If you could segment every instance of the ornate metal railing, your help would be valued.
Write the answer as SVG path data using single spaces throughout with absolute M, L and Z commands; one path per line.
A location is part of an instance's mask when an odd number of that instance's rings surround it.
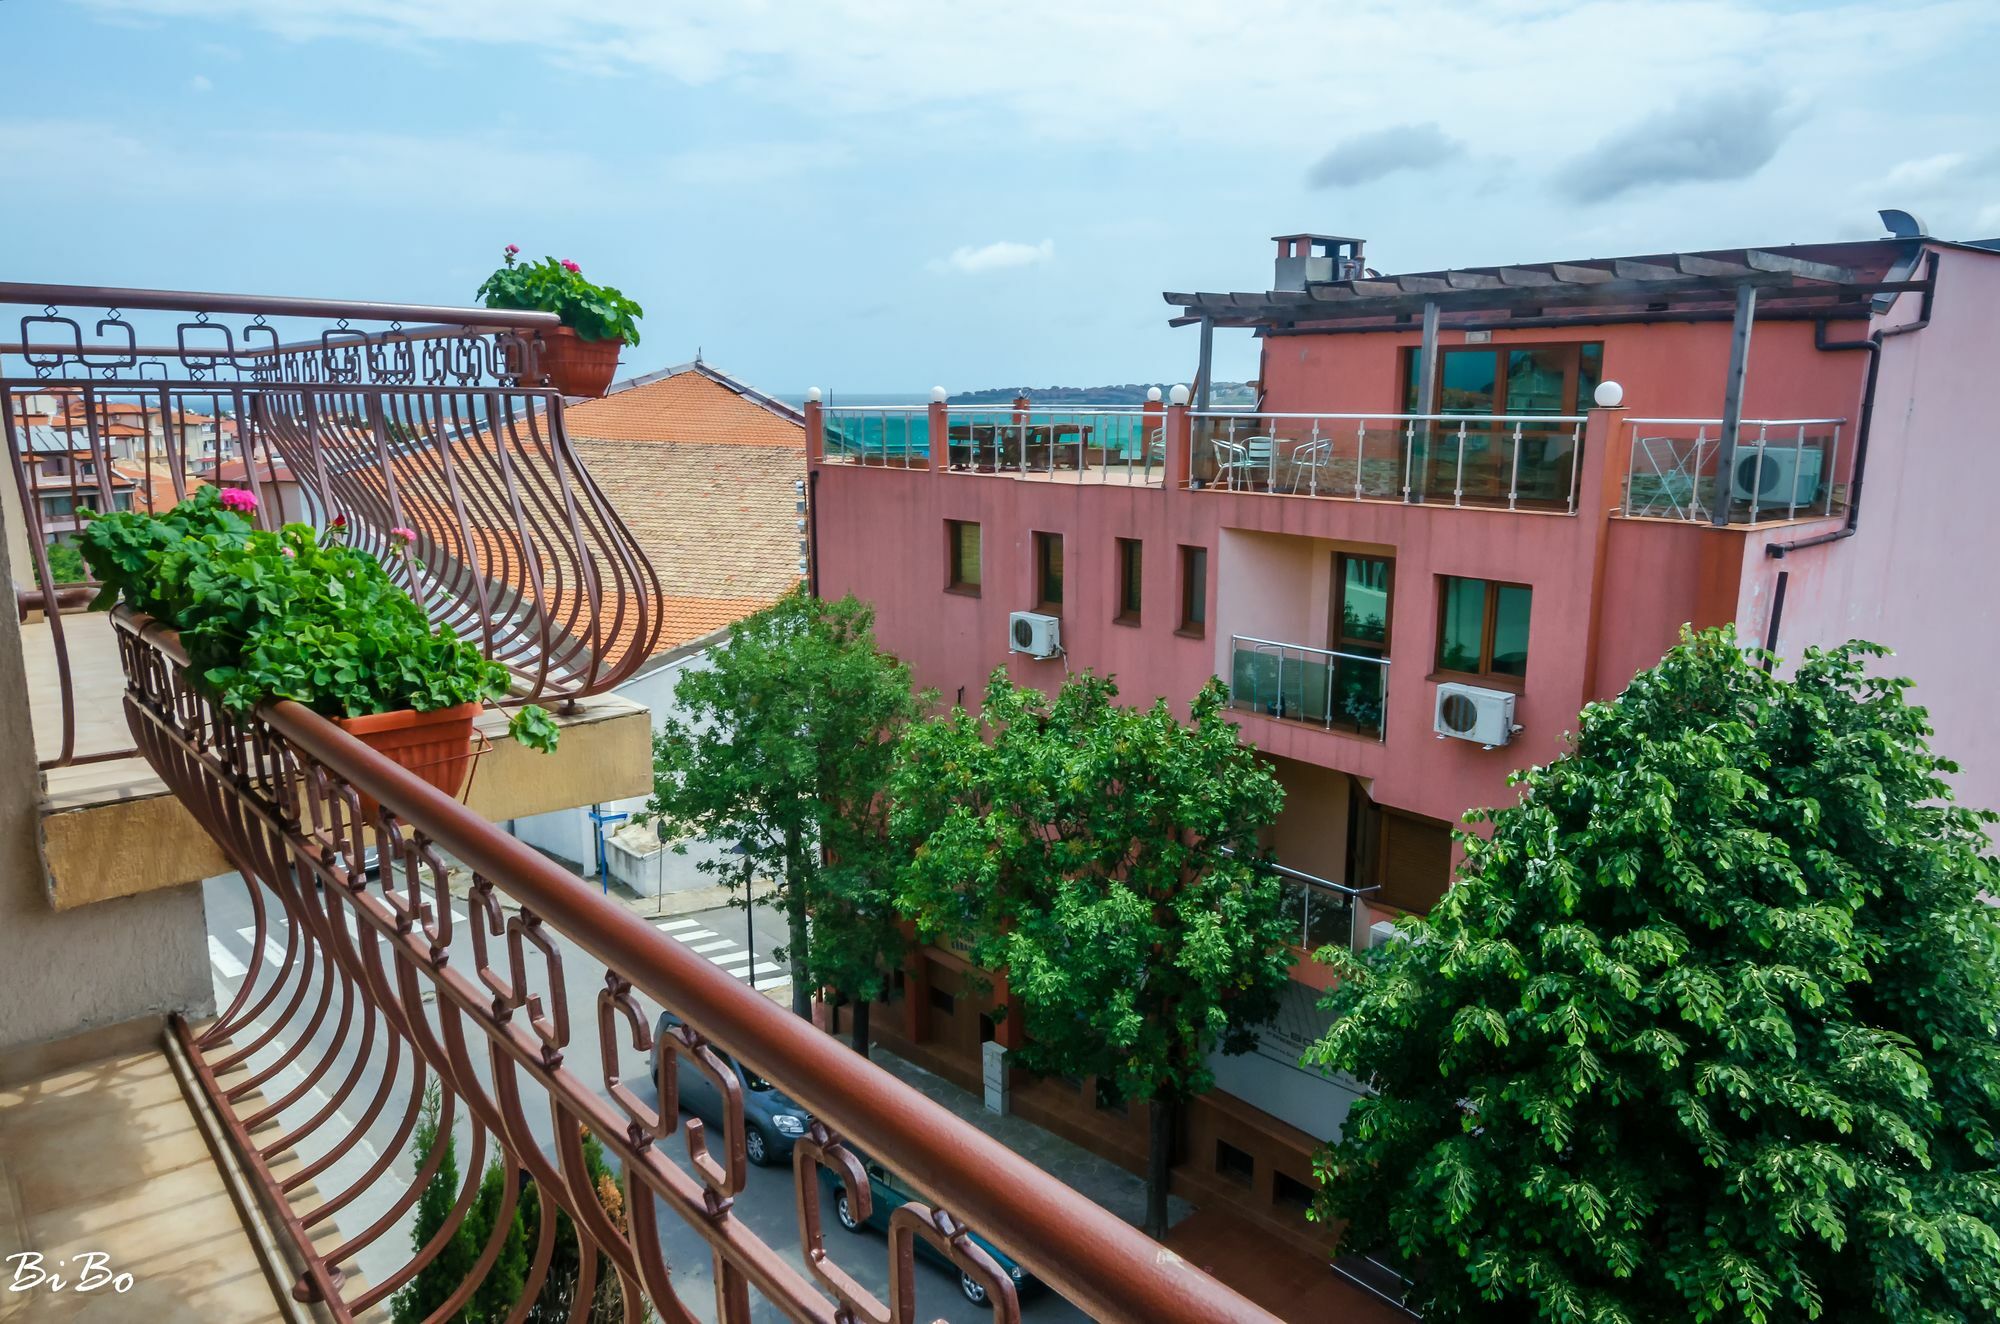
M 345 520 L 353 543 L 381 553 L 398 527 L 414 532 L 414 559 L 384 558 L 436 620 L 449 624 L 514 673 L 516 700 L 580 697 L 616 686 L 650 655 L 660 631 L 658 576 L 568 443 L 560 394 L 538 382 L 540 333 L 557 323 L 551 314 L 0 283 L 0 303 L 32 306 L 0 340 L 0 412 L 30 564 L 14 567 L 20 609 L 46 611 L 63 692 L 61 742 L 45 766 L 130 755 L 131 749 L 79 751 L 64 617 L 81 595 L 60 593 L 48 550 L 76 533 L 80 509 L 166 509 L 201 481 L 243 487 L 256 494 L 261 522 Z M 334 323 L 287 342 L 277 329 L 312 319 Z
M 295 1263 L 295 1295 L 344 1322 L 380 1305 L 439 1260 L 476 1204 L 490 1153 L 506 1175 L 493 1230 L 432 1320 L 450 1319 L 487 1281 L 526 1185 L 539 1197 L 533 1248 L 510 1319 L 520 1320 L 554 1271 L 557 1209 L 574 1229 L 576 1321 L 614 1278 L 626 1318 L 696 1319 L 673 1274 L 691 1267 L 712 1276 L 713 1318 L 735 1324 L 751 1319 L 753 1295 L 794 1321 L 904 1323 L 917 1319 L 912 1251 L 925 1241 L 985 1292 L 996 1322 L 1019 1319 L 1016 1284 L 970 1235 L 971 1227 L 1098 1321 L 1269 1321 L 1265 1313 L 934 1103 L 764 998 L 312 713 L 286 702 L 237 718 L 189 683 L 185 658 L 167 632 L 119 614 L 128 721 L 146 757 L 242 872 L 253 916 L 250 966 L 233 1001 L 205 1031 L 177 1020 L 172 1028 Z M 746 1143 L 739 1082 L 716 1048 L 783 1089 L 812 1115 L 794 1151 L 799 1258 L 756 1235 L 733 1208 L 745 1185 Z M 836 1261 L 821 1232 L 819 1170 L 834 1173 L 861 1217 L 872 1199 L 855 1146 L 936 1202 L 906 1204 L 891 1217 L 887 1304 Z M 412 1253 L 394 1247 L 455 1133 L 469 1140 L 471 1157 L 438 1232 Z M 562 953 L 571 944 L 605 969 L 579 1044 Z M 726 1101 L 719 1136 L 678 1114 L 679 1082 L 693 1071 Z M 441 1102 L 437 1142 L 400 1178 L 392 1159 L 409 1146 L 432 1083 Z M 645 1002 L 674 1011 L 682 1022 L 661 1040 L 650 1090 L 633 1084 L 655 1042 Z M 584 1153 L 586 1127 L 615 1166 L 618 1198 L 609 1202 Z M 665 1242 L 673 1224 L 698 1236 L 701 1261 L 674 1263 Z M 337 1173 L 371 1131 L 375 1155 L 350 1182 Z M 350 1268 L 371 1251 L 395 1266 L 363 1282 Z M 470 874 L 460 897 L 448 885 L 452 861 Z M 676 1131 L 685 1132 L 686 1162 L 667 1155 Z M 371 845 L 383 863 L 377 881 L 362 866 Z

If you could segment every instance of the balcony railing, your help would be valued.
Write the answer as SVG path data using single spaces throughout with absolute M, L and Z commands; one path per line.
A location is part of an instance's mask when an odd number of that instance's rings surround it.
M 119 615 L 128 718 L 148 761 L 240 869 L 255 917 L 249 973 L 218 1021 L 202 1032 L 177 1019 L 172 1029 L 295 1264 L 295 1296 L 346 1322 L 378 1307 L 444 1254 L 479 1194 L 490 1154 L 505 1175 L 490 1236 L 437 1319 L 454 1314 L 489 1276 L 526 1183 L 538 1193 L 541 1213 L 515 1319 L 545 1283 L 557 1243 L 552 1207 L 576 1230 L 578 1301 L 615 1277 L 627 1318 L 696 1319 L 673 1274 L 690 1268 L 714 1301 L 698 1313 L 732 1324 L 752 1319 L 754 1296 L 784 1318 L 838 1324 L 916 1320 L 913 1246 L 923 1240 L 986 1291 L 995 1321 L 1018 1320 L 1016 1285 L 970 1235 L 972 1228 L 1098 1321 L 1268 1321 L 1271 1317 L 1047 1174 L 728 975 L 309 711 L 281 702 L 238 718 L 191 684 L 175 640 L 156 627 Z M 732 1208 L 747 1179 L 740 1083 L 716 1048 L 782 1089 L 812 1114 L 794 1153 L 800 1259 L 757 1236 Z M 863 1217 L 871 1195 L 855 1146 L 927 1195 L 892 1215 L 888 1304 L 874 1297 L 834 1257 L 820 1226 L 820 1169 L 834 1173 Z M 470 1137 L 471 1157 L 440 1232 L 413 1253 L 399 1230 L 433 1178 L 451 1133 Z M 712 1131 L 678 1114 L 678 1082 L 701 1076 L 724 1100 L 725 1121 Z M 412 1176 L 396 1171 L 432 1087 L 441 1101 L 440 1137 Z M 573 947 L 604 966 L 604 984 L 587 1004 L 566 988 L 562 950 Z M 607 1201 L 583 1149 L 585 1129 L 601 1143 L 616 1175 L 618 1201 Z M 695 1264 L 675 1264 L 665 1245 L 670 1228 L 702 1247 Z M 651 1006 L 672 1010 L 684 1022 L 655 1044 Z M 362 1281 L 352 1266 L 368 1255 L 395 1265 Z M 657 1048 L 650 1090 L 628 1083 Z M 461 897 L 447 883 L 453 861 L 471 875 Z M 371 847 L 384 863 L 377 881 L 362 866 Z M 687 1158 L 668 1153 L 682 1131 Z
M 1164 477 L 1166 454 L 1164 416 L 1160 412 L 1116 407 L 1061 409 L 952 405 L 945 408 L 946 467 L 951 473 L 1156 486 Z M 930 410 L 921 406 L 838 406 L 824 410 L 824 452 L 827 462 L 891 468 L 929 468 L 933 451 Z
M 1743 420 L 1738 429 L 1727 501 L 1727 522 L 1750 524 L 1832 514 L 1845 507 L 1845 481 L 1839 470 L 1843 418 Z M 1724 433 L 1721 419 L 1626 418 L 1630 454 L 1621 509 L 1625 516 L 1712 523 L 1721 494 L 1721 443 Z
M 1230 695 L 1234 707 L 1280 719 L 1384 740 L 1389 659 L 1246 636 L 1232 636 Z
M 585 471 L 567 439 L 561 396 L 538 381 L 539 336 L 556 318 L 542 313 L 0 283 L 0 302 L 36 309 L 18 318 L 18 339 L 0 342 L 0 417 L 33 564 L 14 568 L 21 607 L 45 609 L 63 692 L 61 741 L 44 766 L 127 756 L 131 749 L 79 751 L 64 617 L 72 605 L 42 591 L 55 583 L 48 546 L 74 532 L 68 516 L 50 517 L 41 502 L 58 493 L 76 507 L 167 509 L 199 479 L 252 490 L 263 524 L 345 516 L 351 543 L 382 554 L 398 526 L 415 532 L 414 557 L 383 560 L 428 611 L 513 672 L 515 701 L 575 698 L 615 687 L 651 654 L 660 630 L 658 577 L 620 518 Z M 293 328 L 319 322 L 312 334 L 282 342 L 275 321 Z
M 1367 950 L 1366 932 L 1360 927 L 1365 911 L 1359 903 L 1362 897 L 1380 890 L 1379 885 L 1362 888 L 1350 887 L 1279 865 L 1270 865 L 1283 881 L 1288 915 L 1299 923 L 1298 940 L 1293 944 L 1310 954 L 1328 946 L 1356 951 Z
M 1214 490 L 1267 492 L 1324 498 L 1575 513 L 1586 420 L 1579 416 L 1256 413 L 1190 411 L 1189 486 Z

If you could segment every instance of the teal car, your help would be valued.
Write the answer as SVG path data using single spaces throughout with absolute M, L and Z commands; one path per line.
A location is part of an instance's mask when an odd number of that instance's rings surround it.
M 870 1227 L 886 1233 L 892 1212 L 920 1198 L 905 1188 L 876 1160 L 856 1149 L 855 1156 L 861 1162 L 870 1182 L 870 1215 L 864 1220 L 855 1215 L 834 1171 L 820 1167 L 821 1186 L 833 1197 L 835 1216 L 847 1231 L 859 1233 Z M 959 1270 L 958 1266 L 921 1236 L 915 1239 L 915 1253 L 957 1275 L 961 1292 L 972 1305 L 985 1306 L 990 1294 L 985 1285 Z M 968 1238 L 993 1259 L 1000 1269 L 1014 1281 L 1018 1295 L 1024 1296 L 1039 1285 L 1013 1259 L 975 1231 Z

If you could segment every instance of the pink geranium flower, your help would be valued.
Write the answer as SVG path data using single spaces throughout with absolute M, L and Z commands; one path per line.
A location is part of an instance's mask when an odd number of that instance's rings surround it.
M 506 254 L 510 256 L 518 254 L 520 250 L 519 246 L 514 244 L 508 244 L 504 250 Z
M 564 269 L 573 273 L 580 272 L 580 265 L 572 260 L 568 259 L 563 259 L 560 264 Z
M 388 531 L 391 537 L 403 543 L 413 542 L 416 536 L 413 530 L 404 526 L 397 526 Z
M 250 490 L 238 488 L 224 488 L 220 494 L 219 503 L 225 508 L 233 511 L 244 512 L 254 511 L 257 506 L 257 499 Z

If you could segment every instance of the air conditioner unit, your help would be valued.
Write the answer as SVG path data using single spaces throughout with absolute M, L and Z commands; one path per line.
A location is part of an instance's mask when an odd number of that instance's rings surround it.
M 1010 651 L 1039 659 L 1050 658 L 1061 654 L 1060 631 L 1060 618 L 1042 613 L 1020 611 L 1010 614 Z
M 1381 947 L 1392 941 L 1408 941 L 1408 935 L 1391 920 L 1379 920 L 1369 926 L 1367 944 L 1369 950 Z
M 1439 738 L 1455 738 L 1477 743 L 1488 749 L 1507 744 L 1521 728 L 1514 723 L 1515 695 L 1509 692 L 1458 683 L 1443 683 L 1437 689 L 1434 716 L 1434 730 Z
M 1767 444 L 1740 446 L 1735 453 L 1731 487 L 1733 500 L 1753 503 L 1761 509 L 1809 505 L 1816 499 L 1822 474 L 1823 454 L 1819 449 Z

